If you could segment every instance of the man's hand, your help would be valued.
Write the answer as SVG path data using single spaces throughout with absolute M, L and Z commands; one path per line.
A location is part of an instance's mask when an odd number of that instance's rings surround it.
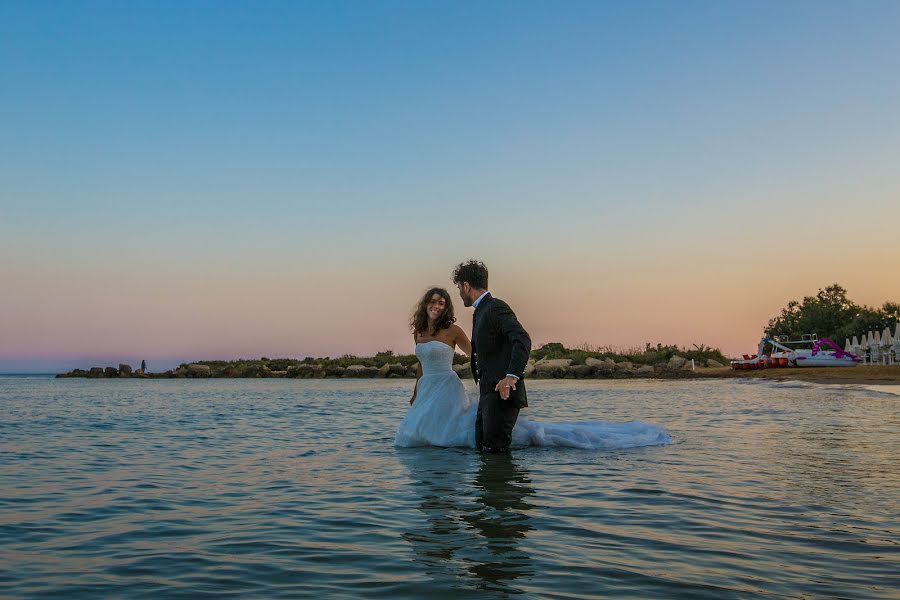
M 508 400 L 512 390 L 515 390 L 518 379 L 511 376 L 507 376 L 498 383 L 495 387 L 495 391 L 499 392 L 500 396 L 502 400 Z

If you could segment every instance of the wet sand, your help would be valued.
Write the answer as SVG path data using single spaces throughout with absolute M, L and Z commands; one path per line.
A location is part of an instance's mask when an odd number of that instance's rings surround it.
M 702 377 L 725 378 L 763 378 L 781 381 L 791 380 L 827 384 L 884 385 L 900 385 L 900 364 L 888 366 L 878 365 L 861 365 L 854 367 L 784 368 L 780 368 L 757 370 L 733 370 L 729 367 L 697 370 L 697 374 Z

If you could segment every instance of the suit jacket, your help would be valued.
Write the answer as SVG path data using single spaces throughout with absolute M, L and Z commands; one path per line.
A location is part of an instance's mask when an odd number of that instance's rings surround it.
M 472 372 L 481 394 L 493 392 L 497 383 L 510 373 L 520 377 L 515 390 L 511 391 L 510 400 L 520 408 L 527 406 L 527 398 L 524 379 L 524 370 L 527 364 L 531 348 L 531 339 L 512 310 L 506 303 L 487 294 L 477 305 L 473 319 L 472 346 Z

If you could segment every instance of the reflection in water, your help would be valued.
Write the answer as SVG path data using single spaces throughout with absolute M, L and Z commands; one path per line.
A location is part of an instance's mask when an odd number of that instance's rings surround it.
M 516 579 L 533 574 L 532 560 L 527 551 L 527 535 L 532 529 L 528 512 L 532 507 L 526 499 L 534 493 L 526 470 L 511 455 L 480 455 L 466 451 L 419 449 L 399 453 L 421 499 L 419 508 L 428 520 L 429 528 L 410 531 L 403 536 L 415 549 L 415 560 L 423 565 L 430 576 L 454 586 L 474 587 L 479 590 L 513 594 L 522 592 L 511 583 Z

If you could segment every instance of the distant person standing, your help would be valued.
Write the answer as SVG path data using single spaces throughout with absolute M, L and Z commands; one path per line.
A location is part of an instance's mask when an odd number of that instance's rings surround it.
M 143 360 L 141 362 L 141 370 L 142 372 L 146 372 L 146 362 L 147 361 Z

